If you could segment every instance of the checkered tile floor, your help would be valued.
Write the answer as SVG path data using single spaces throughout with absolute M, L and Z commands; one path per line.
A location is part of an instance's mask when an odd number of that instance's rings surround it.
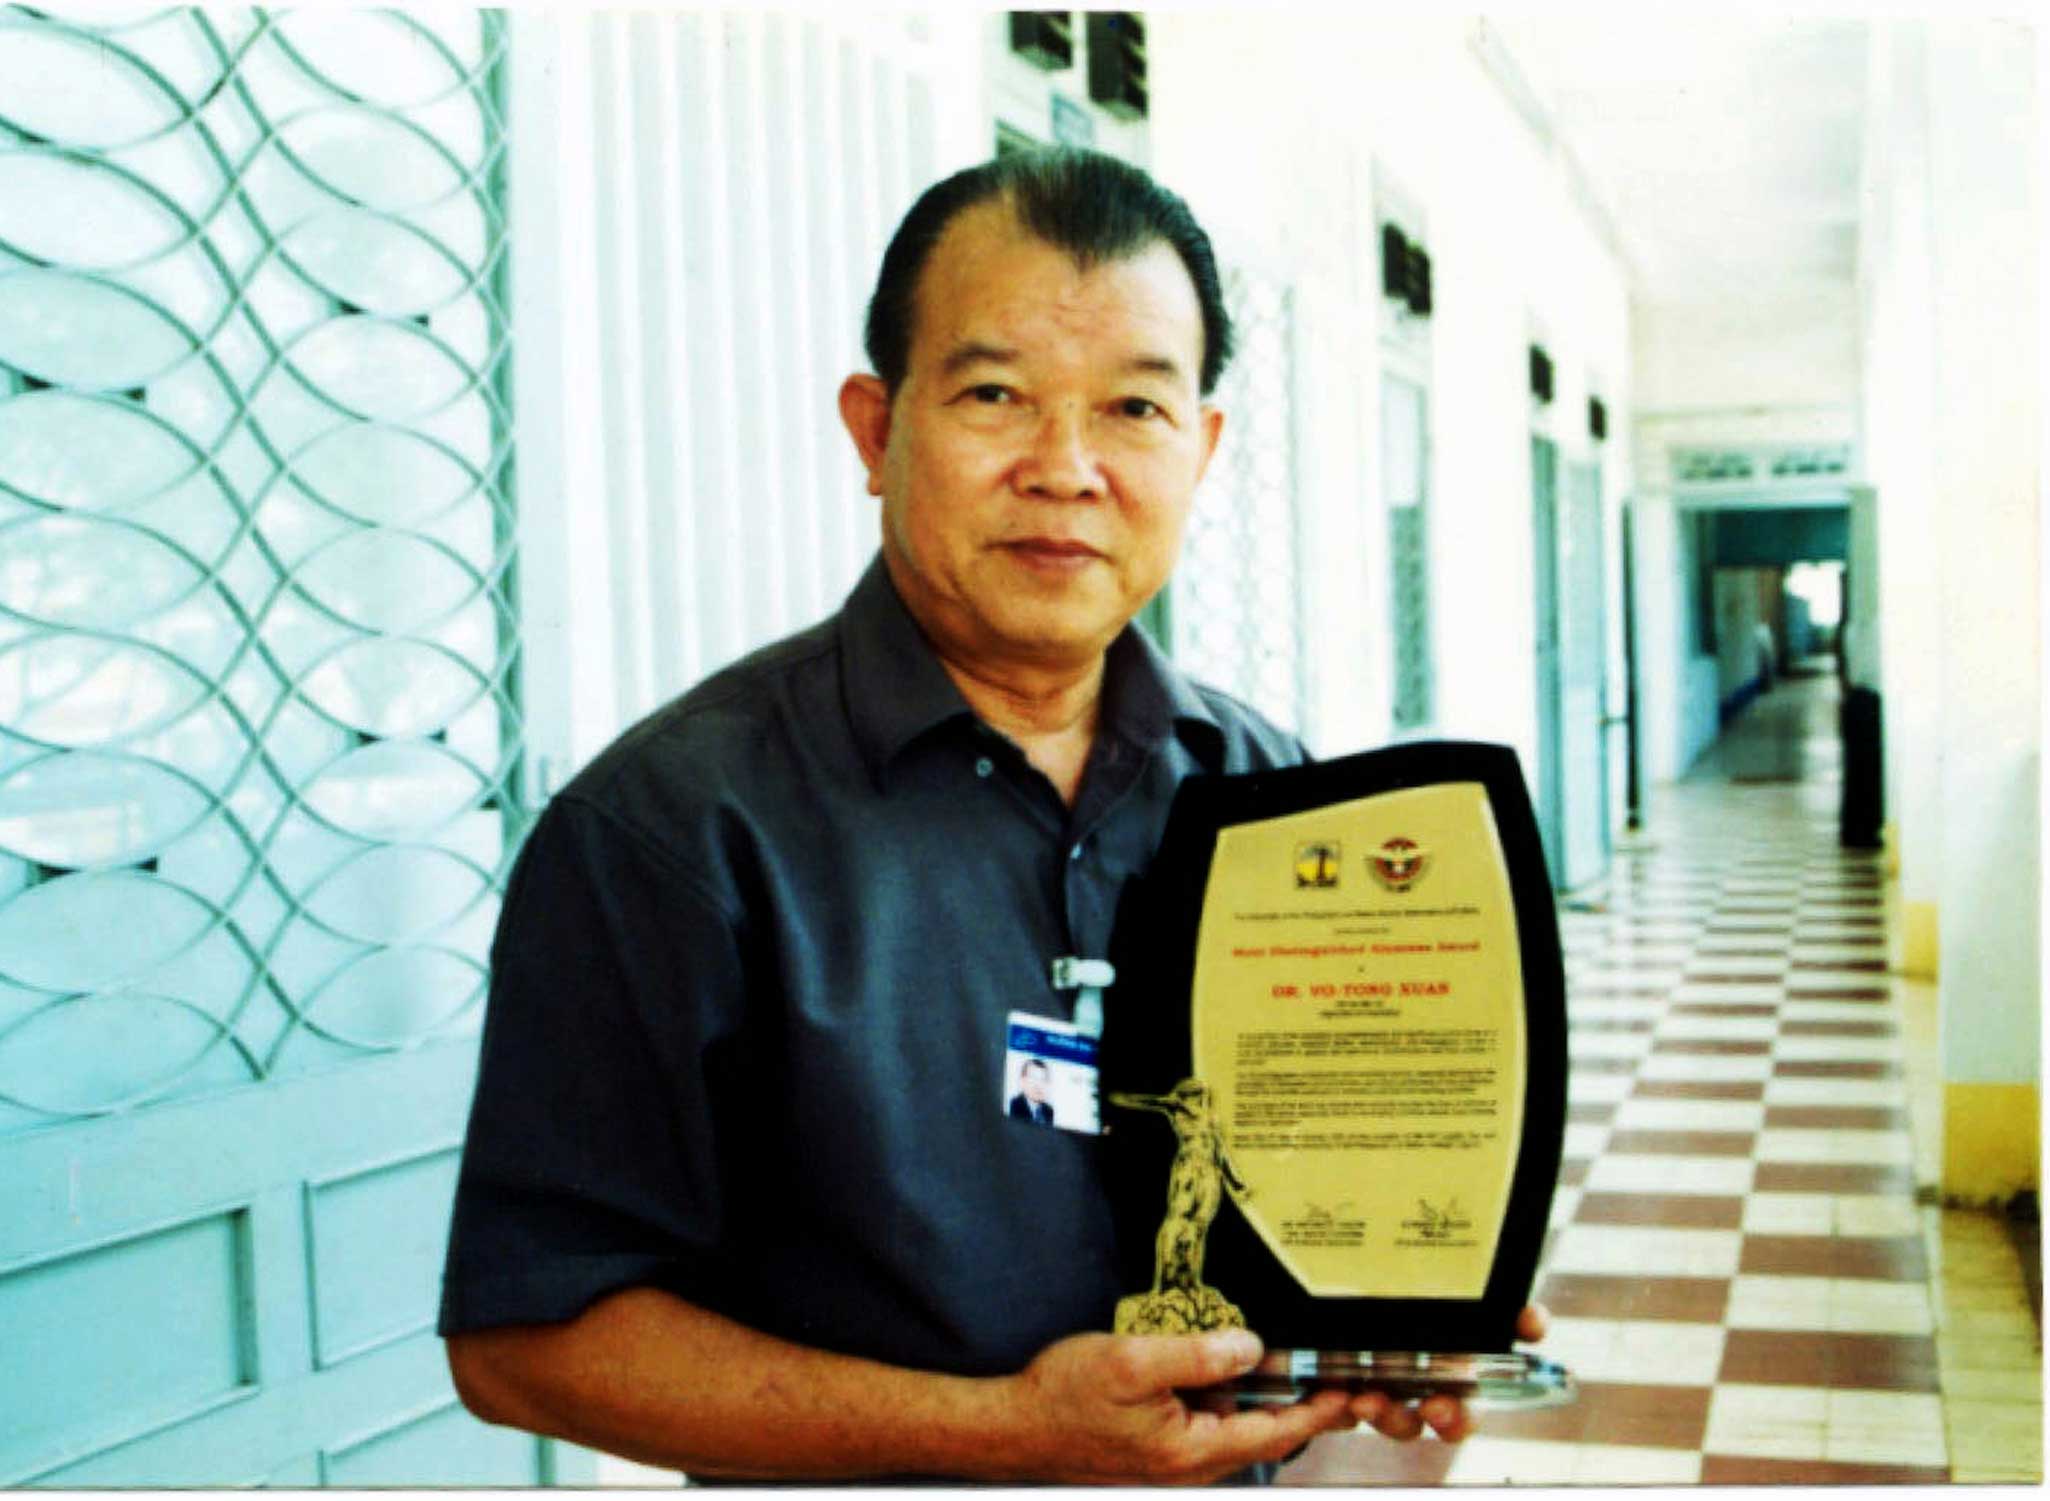
M 1935 1482 L 1950 1480 L 1929 1250 L 1915 1188 L 1896 986 L 1888 984 L 1882 875 L 1875 858 L 1837 847 L 1832 787 L 1725 776 L 1667 789 L 1649 837 L 1619 855 L 1608 882 L 1561 913 L 1568 968 L 1571 1072 L 1567 1152 L 1537 1291 L 1555 1319 L 1541 1351 L 1577 1373 L 1581 1398 L 1565 1408 L 1482 1415 L 1479 1434 L 1460 1445 L 1390 1443 L 1366 1434 L 1327 1438 L 1284 1474 L 1291 1483 L 1609 1484 Z

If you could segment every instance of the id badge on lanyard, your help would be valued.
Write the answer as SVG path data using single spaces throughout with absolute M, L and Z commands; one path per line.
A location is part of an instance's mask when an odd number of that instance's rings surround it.
M 1092 1135 L 1101 1134 L 1098 1058 L 1099 1038 L 1102 1028 L 1102 990 L 1116 978 L 1108 962 L 1067 957 L 1053 961 L 1051 979 L 1055 990 L 1079 990 L 1073 1021 L 1018 1010 L 1008 1015 L 1001 1107 L 1009 1117 L 1024 1123 Z

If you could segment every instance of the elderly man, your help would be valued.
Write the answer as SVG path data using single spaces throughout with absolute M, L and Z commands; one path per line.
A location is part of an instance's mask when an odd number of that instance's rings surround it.
M 1175 786 L 1194 771 L 1240 772 L 1299 761 L 1300 745 L 1233 699 L 1185 680 L 1128 622 L 1165 582 L 1223 418 L 1207 401 L 1231 344 L 1209 241 L 1180 199 L 1113 159 L 1063 151 L 991 163 L 938 183 L 912 209 L 886 252 L 866 331 L 875 373 L 849 377 L 838 404 L 881 509 L 881 554 L 836 617 L 724 670 L 628 732 L 549 804 L 507 891 L 440 1323 L 460 1394 L 479 1415 L 710 1478 L 1207 1481 L 1286 1456 L 1321 1431 L 1367 1421 L 1396 1437 L 1464 1431 L 1459 1404 L 1323 1394 L 1284 1409 L 1220 1415 L 1176 1395 L 1244 1372 L 1261 1353 L 1253 1335 L 1113 1336 L 1112 1226 L 1093 1135 L 1016 1120 L 1005 1107 L 1007 1038 L 1023 1016 L 1046 1033 L 1072 1027 L 1077 991 L 1056 988 L 1060 959 L 1101 957 L 1120 889 L 1153 855 Z

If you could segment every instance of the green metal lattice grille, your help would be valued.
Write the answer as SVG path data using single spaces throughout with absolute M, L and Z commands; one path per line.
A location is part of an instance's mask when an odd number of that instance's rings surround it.
M 323 1067 L 474 1027 L 499 892 L 528 816 L 521 803 L 505 315 L 501 18 L 490 12 L 175 10 L 75 17 L 0 9 L 0 1132 Z
M 1395 731 L 1407 733 L 1430 725 L 1434 712 L 1429 575 L 1429 452 L 1426 395 L 1421 385 L 1390 375 L 1383 382 L 1382 423 L 1384 490 L 1389 526 L 1389 628 L 1393 684 L 1391 718 Z
M 1293 300 L 1286 283 L 1234 266 L 1222 278 L 1239 350 L 1221 380 L 1215 400 L 1227 415 L 1224 438 L 1191 515 L 1165 613 L 1176 661 L 1194 675 L 1243 699 L 1283 726 L 1299 732 L 1306 726 L 1306 691 L 1302 577 L 1298 551 Z

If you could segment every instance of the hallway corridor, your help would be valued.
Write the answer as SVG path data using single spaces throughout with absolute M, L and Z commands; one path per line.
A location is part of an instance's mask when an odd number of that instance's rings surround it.
M 1888 974 L 1888 898 L 1880 856 L 1837 846 L 1836 682 L 1826 673 L 1787 677 L 1742 715 L 1683 783 L 1659 789 L 1646 830 L 1618 850 L 1609 880 L 1564 902 L 1572 1074 L 1566 1156 L 1538 1288 L 1555 1321 L 1542 1351 L 1577 1373 L 1582 1396 L 1562 1409 L 1482 1413 L 1479 1434 L 1460 1446 L 1387 1443 L 1370 1434 L 1331 1440 L 1284 1473 L 1293 1484 L 1736 1484 L 2033 1481 L 2041 1474 L 2040 1338 L 2016 1249 L 1996 1217 L 1920 1206 L 1917 1183 L 1933 1184 L 1933 1011 L 1932 990 Z

